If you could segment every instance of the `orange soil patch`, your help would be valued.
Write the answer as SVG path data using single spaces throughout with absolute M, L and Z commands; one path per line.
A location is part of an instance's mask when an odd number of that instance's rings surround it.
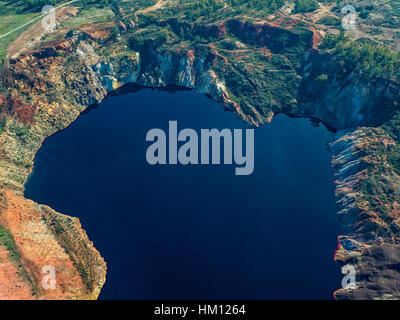
M 94 40 L 99 41 L 103 41 L 107 40 L 110 36 L 110 33 L 111 27 L 115 24 L 111 23 L 101 28 L 88 25 L 80 27 L 79 29 L 87 35 Z
M 0 296 L 6 299 L 10 299 L 14 297 L 21 299 L 70 299 L 81 296 L 86 292 L 86 287 L 69 256 L 60 245 L 54 235 L 42 219 L 43 213 L 33 201 L 22 198 L 9 191 L 4 191 L 1 206 L 0 224 L 12 234 L 24 268 L 27 272 L 38 292 L 37 296 L 26 295 L 29 287 L 29 282 L 22 284 L 16 269 L 6 259 L 0 270 L 0 283 Z M 43 289 L 41 283 L 44 276 L 41 269 L 47 265 L 54 266 L 56 271 L 56 289 Z M 15 290 L 13 295 L 10 295 L 10 289 Z M 4 253 L 1 253 L 5 259 Z
M 10 261 L 9 256 L 9 251 L 1 245 L 0 248 L 0 281 L 1 285 L 0 296 L 0 300 L 12 299 L 13 300 L 19 299 L 24 300 L 32 299 L 32 294 L 30 284 L 24 279 L 18 275 L 18 268 Z

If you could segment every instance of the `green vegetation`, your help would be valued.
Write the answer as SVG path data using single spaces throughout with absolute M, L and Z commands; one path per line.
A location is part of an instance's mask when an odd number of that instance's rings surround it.
M 7 51 L 7 50 L 11 43 L 23 32 L 33 25 L 30 24 L 7 35 L 6 34 L 11 31 L 38 17 L 42 14 L 41 10 L 44 5 L 53 5 L 55 6 L 70 0 L 14 0 L 8 1 L 4 0 L 0 0 L 0 71 L 3 67 Z M 79 15 L 74 23 L 76 24 L 91 23 L 102 21 L 109 21 L 113 14 L 110 8 L 109 4 L 112 0 L 81 0 L 72 5 L 81 5 L 85 7 Z M 136 7 L 143 5 L 143 0 L 138 0 L 133 2 Z M 74 24 L 70 21 L 66 19 L 65 26 L 71 26 Z M 0 81 L 0 92 L 4 90 L 3 84 Z M 52 35 L 49 35 L 45 38 L 48 40 Z
M 138 28 L 129 34 L 129 49 L 141 52 L 142 65 L 147 67 L 141 72 L 157 75 L 159 66 L 154 64 L 154 51 L 172 53 L 176 48 L 177 54 L 182 55 L 189 50 L 194 50 L 196 57 L 203 57 L 204 64 L 211 63 L 213 70 L 226 86 L 231 99 L 238 103 L 243 111 L 261 122 L 265 120 L 272 106 L 289 107 L 296 102 L 293 98 L 301 80 L 296 73 L 301 67 L 303 54 L 309 48 L 312 32 L 299 26 L 295 26 L 288 30 L 283 29 L 279 32 L 273 32 L 266 45 L 263 35 L 252 31 L 251 18 L 245 17 L 240 23 L 229 25 L 221 34 L 218 25 L 218 14 L 222 12 L 224 21 L 229 14 L 235 15 L 239 14 L 253 17 L 253 12 L 259 5 L 260 11 L 256 13 L 265 16 L 265 12 L 271 12 L 284 5 L 285 1 L 273 0 L 258 1 L 226 0 L 227 8 L 220 0 L 203 0 L 195 3 L 192 1 L 186 5 L 170 11 L 158 11 L 139 15 Z M 245 35 L 242 29 L 247 24 L 252 35 Z M 264 43 L 265 49 L 260 51 L 260 43 Z M 209 6 L 216 7 L 216 11 L 210 10 Z M 217 23 L 207 27 L 207 22 Z M 152 54 L 146 54 L 151 47 Z M 243 52 L 238 56 L 238 50 Z M 192 23 L 188 23 L 189 16 Z M 172 17 L 177 19 L 167 19 Z M 253 75 L 250 79 L 249 74 Z
M 19 137 L 23 137 L 26 136 L 29 132 L 29 128 L 27 127 L 17 127 L 14 129 L 14 133 Z
M 362 73 L 365 78 L 372 79 L 376 79 L 383 78 L 388 79 L 393 78 L 397 78 L 400 73 L 400 53 L 396 53 L 381 45 L 376 45 L 369 43 L 365 43 L 354 41 L 350 41 L 343 33 L 339 36 L 326 36 L 323 41 L 320 47 L 327 50 L 331 50 L 334 55 L 340 67 L 339 73 L 344 77 L 353 72 Z
M 34 294 L 37 292 L 37 288 L 33 283 L 27 272 L 23 266 L 23 265 L 21 261 L 21 257 L 17 249 L 17 247 L 13 238 L 13 237 L 9 231 L 4 228 L 5 227 L 0 226 L 0 245 L 4 246 L 9 253 L 8 254 L 9 259 L 17 266 L 18 270 L 18 274 L 24 279 L 29 282 L 31 286 L 32 294 Z
M 102 8 L 101 6 L 88 6 L 81 9 L 76 17 L 72 19 L 67 19 L 62 22 L 60 27 L 71 28 L 77 27 L 81 25 L 93 24 L 111 21 L 114 19 L 115 15 L 110 7 L 106 7 Z M 46 35 L 45 40 L 46 40 L 53 35 L 51 34 L 47 36 Z
M 382 144 L 376 143 L 369 146 L 367 151 L 371 161 L 366 165 L 367 169 L 367 175 L 360 183 L 358 188 L 362 195 L 362 199 L 365 200 L 368 205 L 368 209 L 378 214 L 380 218 L 388 224 L 392 232 L 398 232 L 400 231 L 393 218 L 389 214 L 394 208 L 393 204 L 395 203 L 398 193 L 395 182 L 388 179 L 394 170 L 399 175 L 400 163 L 400 148 L 399 144 L 393 145 L 386 147 Z M 384 160 L 386 157 L 387 163 Z
M 6 118 L 3 114 L 3 116 L 1 116 L 0 121 L 0 134 L 5 131 L 6 123 Z
M 26 126 L 22 125 L 17 121 L 10 121 L 7 129 L 9 130 L 7 131 L 14 133 L 17 138 L 23 142 L 27 142 L 30 137 L 30 131 L 29 126 Z
M 314 0 L 295 0 L 295 7 L 293 11 L 293 13 L 297 13 L 310 12 L 315 11 L 319 7 L 318 3 Z
M 361 181 L 358 187 L 362 195 L 362 199 L 365 200 L 369 207 L 369 210 L 376 212 L 389 226 L 392 232 L 400 232 L 399 228 L 393 218 L 389 213 L 393 210 L 400 191 L 397 186 L 397 181 L 392 180 L 393 172 L 400 176 L 400 111 L 397 110 L 392 118 L 380 127 L 379 133 L 371 128 L 370 135 L 367 139 L 373 139 L 374 141 L 365 151 L 363 156 L 367 156 L 368 162 L 366 165 L 367 173 L 366 177 Z M 395 144 L 390 144 L 379 143 L 379 140 L 384 138 L 386 134 L 397 143 Z M 397 103 L 400 103 L 399 99 Z
M 383 125 L 383 128 L 385 131 L 391 138 L 400 143 L 400 112 L 397 112 L 392 118 L 390 121 Z M 396 172 L 400 175 L 400 161 L 397 160 L 392 163 L 394 168 L 397 170 Z M 399 157 L 400 160 L 400 152 L 395 152 L 395 154 L 391 154 L 392 160 L 395 159 L 392 157 Z
M 42 8 L 47 5 L 57 6 L 58 5 L 68 2 L 72 0 L 16 0 L 18 1 L 13 1 L 15 2 L 26 11 L 41 12 Z M 97 5 L 102 6 L 111 5 L 115 0 L 114 1 L 110 0 L 79 0 L 79 4 L 83 6 L 83 7 L 87 7 L 90 5 Z M 75 4 L 70 4 L 73 5 Z
M 279 8 L 285 4 L 285 1 L 281 0 L 227 0 L 229 4 L 233 7 L 245 7 L 257 10 L 265 10 L 269 12 L 272 12 Z
M 42 8 L 47 5 L 51 5 L 55 6 L 58 4 L 67 1 L 57 0 L 21 0 L 17 1 L 17 3 L 25 8 L 25 10 L 28 10 L 32 11 L 37 12 L 41 11 Z
M 368 203 L 370 210 L 378 214 L 381 219 L 388 223 L 393 232 L 398 232 L 396 225 L 394 222 L 392 217 L 390 217 L 389 212 L 391 211 L 393 202 L 396 200 L 394 188 L 385 181 L 380 173 L 376 173 L 371 170 L 368 170 L 369 172 L 367 177 L 359 184 L 359 189 L 362 194 L 363 199 Z M 382 165 L 381 167 L 381 171 L 384 170 Z
M 329 26 L 337 26 L 341 25 L 341 20 L 335 17 L 329 16 L 321 18 L 316 22 L 319 24 L 321 24 Z
M 131 50 L 142 51 L 151 47 L 159 47 L 166 42 L 169 37 L 169 32 L 167 28 L 163 28 L 155 26 L 146 29 L 141 32 L 134 34 L 130 39 L 129 43 Z
M 203 16 L 222 8 L 223 7 L 223 3 L 221 1 L 217 0 L 198 0 L 191 4 L 190 5 L 186 11 L 186 17 L 190 20 L 195 20 L 202 16 Z
M 81 241 L 77 241 L 71 238 L 71 233 L 67 231 L 66 226 L 70 226 L 72 220 L 68 217 L 62 218 L 58 218 L 54 216 L 44 216 L 40 217 L 45 224 L 50 226 L 52 232 L 57 238 L 60 244 L 68 255 L 79 273 L 83 282 L 86 286 L 88 290 L 93 290 L 96 279 L 95 278 L 95 272 L 93 262 L 92 260 L 87 261 L 84 259 L 91 256 L 89 255 L 85 258 L 85 251 L 89 249 L 82 245 Z M 77 252 L 83 255 L 81 257 Z
M 184 17 L 188 21 L 194 21 L 203 18 L 209 21 L 215 20 L 214 21 L 231 16 L 242 15 L 247 15 L 254 17 L 264 18 L 269 14 L 274 12 L 285 4 L 285 0 L 199 0 L 195 1 L 191 0 L 181 0 L 171 14 L 176 17 Z M 164 18 L 166 14 L 164 10 L 163 14 Z
M 27 28 L 23 28 L 4 37 L 1 37 L 10 31 L 22 25 L 31 20 L 38 15 L 38 14 L 27 11 L 24 11 L 24 7 L 20 6 L 19 2 L 13 1 L 9 2 L 0 0 L 0 65 L 0 69 L 4 61 L 6 55 L 6 51 L 11 42 L 17 38 L 19 34 L 23 32 Z
M 56 6 L 71 0 L 13 0 L 9 1 L 5 0 L 0 0 L 0 37 L 20 26 L 21 26 L 42 14 L 41 9 L 46 5 L 51 5 Z M 106 16 L 110 16 L 109 12 L 112 4 L 118 0 L 80 0 L 71 5 L 76 5 L 81 6 L 85 9 L 89 10 L 92 8 L 106 9 L 104 11 Z M 11 43 L 13 41 L 23 32 L 33 25 L 27 25 L 27 26 L 16 31 L 4 37 L 0 38 L 0 68 L 1 68 L 5 58 L 7 49 Z M 136 8 L 141 7 L 144 0 L 138 0 L 133 2 L 132 6 Z M 93 22 L 93 18 L 85 21 L 87 23 Z M 94 13 L 95 14 L 90 15 L 98 17 L 102 15 Z
M 323 74 L 319 75 L 316 79 L 317 82 L 319 82 L 323 83 L 327 81 L 328 81 L 328 75 L 326 74 Z
M 0 225 L 0 244 L 4 246 L 9 252 L 9 257 L 12 262 L 16 263 L 20 263 L 20 256 L 17 250 L 17 248 L 13 238 L 9 231 L 4 228 Z

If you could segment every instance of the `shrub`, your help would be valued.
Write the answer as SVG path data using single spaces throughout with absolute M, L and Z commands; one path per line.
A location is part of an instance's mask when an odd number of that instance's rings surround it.
M 319 8 L 319 4 L 314 0 L 295 0 L 295 7 L 293 13 L 311 12 L 314 11 Z

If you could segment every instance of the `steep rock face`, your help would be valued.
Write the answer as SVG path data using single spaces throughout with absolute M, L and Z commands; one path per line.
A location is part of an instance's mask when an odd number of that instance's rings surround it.
M 365 169 L 373 167 L 374 161 L 368 153 L 376 144 L 393 145 L 398 143 L 385 134 L 381 129 L 361 126 L 377 126 L 382 124 L 393 116 L 393 110 L 388 107 L 396 97 L 393 83 L 370 83 L 351 74 L 343 81 L 336 80 L 335 70 L 336 64 L 331 56 L 312 50 L 306 55 L 302 71 L 315 79 L 311 80 L 305 77 L 299 88 L 298 96 L 302 98 L 296 108 L 284 109 L 272 107 L 273 113 L 284 112 L 297 117 L 307 117 L 317 119 L 336 129 L 347 129 L 337 134 L 331 146 L 333 157 L 332 165 L 335 170 L 336 196 L 339 209 L 338 215 L 345 234 L 338 237 L 338 249 L 334 258 L 342 265 L 350 264 L 356 269 L 357 288 L 353 290 L 341 289 L 334 293 L 337 299 L 399 299 L 400 277 L 396 254 L 400 245 L 398 235 L 392 231 L 399 226 L 397 213 L 390 222 L 376 212 L 369 209 L 360 189 L 360 184 L 368 175 Z M 212 67 L 207 70 L 204 59 L 196 59 L 192 52 L 185 56 L 163 55 L 154 54 L 154 62 L 160 67 L 160 71 L 155 74 L 141 65 L 141 71 L 146 70 L 138 77 L 137 84 L 155 87 L 173 84 L 195 89 L 210 96 L 246 119 L 246 114 L 235 102 L 230 100 L 228 90 L 213 71 Z M 322 94 L 315 76 L 327 71 L 329 81 L 325 83 Z M 382 180 L 392 180 L 395 188 L 399 188 L 399 177 L 391 170 L 390 177 L 381 177 Z M 398 204 L 394 202 L 392 212 L 400 212 Z M 318 98 L 312 97 L 317 92 Z M 382 107 L 377 109 L 377 105 Z
M 387 155 L 394 151 L 399 142 L 388 134 L 382 127 L 395 115 L 394 102 L 399 100 L 398 84 L 389 80 L 372 82 L 357 73 L 339 74 L 340 67 L 334 57 L 327 53 L 322 54 L 316 50 L 310 50 L 305 56 L 301 72 L 303 77 L 298 93 L 298 106 L 285 112 L 296 116 L 316 118 L 338 131 L 330 147 L 333 157 L 332 165 L 334 170 L 336 189 L 335 194 L 338 207 L 338 217 L 342 227 L 343 235 L 338 236 L 338 248 L 335 254 L 335 260 L 342 266 L 348 265 L 354 267 L 356 279 L 356 289 L 341 289 L 335 292 L 336 299 L 399 299 L 400 279 L 398 259 L 399 246 L 400 178 Z
M 328 53 L 321 54 L 318 50 L 311 50 L 305 55 L 301 72 L 303 79 L 298 92 L 298 98 L 299 106 L 293 111 L 296 115 L 304 117 L 315 117 L 326 123 L 328 123 L 334 128 L 338 130 L 362 126 L 377 126 L 382 124 L 389 120 L 393 116 L 392 101 L 398 99 L 397 84 L 388 80 L 384 81 L 374 82 L 366 80 L 362 75 L 351 73 L 342 78 L 338 71 L 342 69 L 338 62 Z M 323 74 L 326 78 L 320 78 Z
M 342 266 L 349 265 L 355 267 L 356 289 L 341 289 L 335 292 L 336 299 L 400 299 L 399 287 L 400 283 L 399 254 L 400 243 L 399 232 L 399 217 L 400 207 L 397 201 L 400 191 L 400 178 L 395 172 L 388 170 L 381 172 L 374 165 L 377 161 L 372 152 L 375 145 L 391 146 L 396 143 L 382 129 L 367 127 L 356 128 L 336 133 L 336 139 L 330 146 L 333 156 L 333 167 L 335 171 L 336 197 L 339 208 L 338 214 L 344 234 L 338 238 L 338 248 L 334 257 Z M 386 186 L 393 188 L 396 200 L 386 205 L 388 211 L 393 213 L 389 216 L 378 213 L 370 207 L 369 200 L 359 188 L 371 175 L 376 175 L 380 181 L 386 181 Z M 390 164 L 385 163 L 384 168 L 390 168 Z M 386 206 L 382 202 L 381 207 Z
M 84 233 L 76 219 L 61 215 L 48 208 L 23 199 L 24 184 L 31 170 L 34 156 L 45 138 L 72 123 L 87 106 L 99 102 L 106 97 L 107 93 L 117 89 L 128 83 L 135 83 L 146 86 L 159 87 L 174 85 L 193 88 L 202 93 L 207 94 L 244 118 L 247 116 L 234 101 L 230 99 L 225 84 L 219 80 L 216 72 L 212 70 L 213 58 L 197 57 L 193 51 L 181 52 L 159 52 L 155 50 L 145 55 L 129 50 L 118 43 L 105 46 L 104 30 L 98 34 L 93 30 L 84 30 L 71 31 L 65 38 L 40 47 L 32 53 L 22 55 L 10 62 L 10 80 L 12 84 L 7 99 L 18 96 L 32 106 L 32 119 L 28 124 L 22 125 L 20 119 L 8 110 L 4 133 L 0 137 L 2 152 L 0 159 L 0 182 L 4 199 L 9 199 L 0 211 L 4 217 L 0 223 L 16 244 L 15 251 L 20 257 L 20 262 L 12 268 L 10 264 L 4 267 L 4 274 L 13 274 L 13 280 L 2 279 L 8 286 L 0 286 L 0 294 L 5 298 L 42 298 L 47 299 L 96 298 L 105 279 L 105 264 Z M 41 269 L 44 264 L 54 264 L 58 273 L 58 285 L 56 291 L 40 290 Z M 16 202 L 24 204 L 11 212 L 8 208 Z M 17 270 L 25 270 L 26 279 L 20 279 Z M 20 292 L 14 291 L 14 295 L 9 292 L 16 287 L 20 287 Z M 18 222 L 10 218 L 23 215 Z M 37 232 L 47 236 L 37 237 Z M 48 255 L 46 250 L 53 250 Z M 26 286 L 21 286 L 21 280 Z
M 377 143 L 397 144 L 377 128 L 353 127 L 379 125 L 386 121 L 385 114 L 391 115 L 390 110 L 377 110 L 376 105 L 394 99 L 392 83 L 370 84 L 353 74 L 338 82 L 335 60 L 328 54 L 321 54 L 312 48 L 317 40 L 313 31 L 298 33 L 267 24 L 258 23 L 254 24 L 233 20 L 225 24 L 204 28 L 197 27 L 197 32 L 214 32 L 217 37 L 222 37 L 230 32 L 242 37 L 241 48 L 248 54 L 252 52 L 246 45 L 254 46 L 263 54 L 262 59 L 268 61 L 273 53 L 279 54 L 275 58 L 280 69 L 267 70 L 247 67 L 242 70 L 248 89 L 243 94 L 252 93 L 242 101 L 238 101 L 234 85 L 224 74 L 236 75 L 237 67 L 212 46 L 207 54 L 201 54 L 192 49 L 172 48 L 168 50 L 160 50 L 150 45 L 137 52 L 123 43 L 111 41 L 107 28 L 98 30 L 89 27 L 69 32 L 65 38 L 43 45 L 33 52 L 25 54 L 10 62 L 11 75 L 13 85 L 10 90 L 10 97 L 20 96 L 32 106 L 32 123 L 26 131 L 16 116 L 7 118 L 4 132 L 0 137 L 2 152 L 0 159 L 0 186 L 6 190 L 2 193 L 9 197 L 11 193 L 22 199 L 23 186 L 30 172 L 34 156 L 45 138 L 72 123 L 87 106 L 102 101 L 109 93 L 131 83 L 152 87 L 164 87 L 172 85 L 189 88 L 208 95 L 251 125 L 257 126 L 272 119 L 275 114 L 283 112 L 293 116 L 318 119 L 336 129 L 349 130 L 339 132 L 331 146 L 334 157 L 333 164 L 336 174 L 336 197 L 340 207 L 339 216 L 345 234 L 340 236 L 336 260 L 342 264 L 353 263 L 358 273 L 358 288 L 352 291 L 342 290 L 336 292 L 336 298 L 397 298 L 396 291 L 398 278 L 396 260 L 386 262 L 382 256 L 396 252 L 398 240 L 393 230 L 397 223 L 397 208 L 391 208 L 394 217 L 390 222 L 368 207 L 359 186 L 367 176 L 366 168 L 373 166 L 373 159 L 368 153 Z M 53 238 L 59 245 L 57 252 L 79 275 L 66 286 L 62 298 L 79 297 L 95 297 L 104 281 L 105 265 L 87 238 L 81 236 L 78 244 L 73 241 L 75 234 L 82 232 L 78 224 L 71 230 L 69 218 L 56 213 L 50 209 L 30 202 L 35 207 L 40 208 L 39 213 L 31 212 L 43 218 L 33 220 L 32 225 L 38 225 L 53 233 Z M 278 77 L 278 71 L 289 76 L 281 81 L 282 85 L 288 80 L 290 89 L 282 93 L 282 87 L 276 86 L 269 91 L 264 90 L 267 83 Z M 286 58 L 282 54 L 296 48 L 305 55 L 302 66 L 297 65 L 297 57 Z M 86 282 L 87 270 L 93 270 L 90 277 L 92 285 L 85 294 L 74 288 Z M 393 282 L 379 282 L 374 274 L 380 270 Z M 18 239 L 18 230 L 5 221 L 0 223 Z M 37 282 L 38 266 L 27 272 Z M 266 99 L 258 97 L 265 92 L 265 97 L 281 95 L 281 99 Z M 322 83 L 316 79 L 322 74 L 326 74 L 328 79 Z M 290 46 L 297 41 L 303 43 L 299 48 Z M 391 171 L 389 180 L 396 181 L 396 175 Z M 22 238 L 20 251 L 25 255 Z M 26 296 L 26 289 L 22 288 L 21 296 Z M 20 278 L 15 278 L 16 286 Z
M 2 190 L 0 202 L 1 213 L 0 218 L 1 229 L 0 242 L 0 255 L 11 257 L 4 263 L 0 264 L 0 280 L 7 285 L 1 287 L 0 294 L 3 299 L 95 299 L 99 294 L 105 278 L 106 267 L 104 261 L 88 239 L 86 234 L 82 229 L 78 219 L 65 216 L 55 212 L 46 206 L 41 206 L 16 195 L 12 191 Z M 55 267 L 56 285 L 55 289 L 46 289 L 42 285 L 46 273 L 42 271 L 45 266 Z M 81 276 L 81 269 L 86 270 L 86 277 Z
M 245 43 L 254 44 L 260 47 L 266 47 L 274 53 L 281 53 L 297 47 L 297 43 L 304 41 L 306 44 L 306 49 L 310 49 L 315 45 L 313 33 L 311 30 L 302 30 L 302 32 L 284 28 L 271 23 L 243 21 L 236 19 L 229 19 L 227 24 L 231 32 L 239 38 Z
M 45 138 L 68 125 L 79 116 L 86 106 L 101 101 L 107 94 L 92 68 L 83 63 L 79 64 L 84 53 L 88 50 L 86 57 L 90 57 L 92 47 L 87 47 L 84 43 L 78 48 L 74 48 L 80 72 L 75 72 L 73 64 L 66 78 L 58 67 L 62 58 L 53 56 L 57 51 L 72 52 L 72 41 L 57 41 L 50 47 L 37 51 L 32 55 L 24 55 L 11 62 L 11 67 L 15 70 L 12 90 L 4 100 L 6 102 L 20 96 L 16 92 L 27 92 L 23 99 L 29 96 L 32 117 L 29 122 L 23 122 L 13 106 L 18 108 L 20 104 L 2 104 L 9 113 L 3 129 L 14 133 L 5 133 L 1 135 L 0 174 L 2 178 L 1 188 L 2 204 L 0 208 L 0 223 L 4 244 L 0 249 L 3 256 L 8 256 L 10 261 L 0 267 L 0 280 L 6 284 L 0 286 L 0 295 L 5 299 L 96 299 L 105 281 L 106 271 L 106 264 L 82 228 L 78 219 L 65 216 L 50 209 L 23 198 L 24 184 L 31 170 L 33 158 Z M 47 265 L 54 266 L 56 273 L 56 289 L 43 289 L 41 282 L 44 276 L 41 269 Z M 43 96 L 54 97 L 61 96 L 64 89 L 59 84 L 71 87 L 72 95 L 74 90 L 79 90 L 80 95 L 70 96 L 56 101 L 42 98 Z M 33 71 L 31 64 L 35 70 L 46 70 L 45 73 Z M 16 262 L 10 257 L 18 256 Z M 9 247 L 10 242 L 16 244 Z
M 353 265 L 356 271 L 356 289 L 341 289 L 335 292 L 336 299 L 351 300 L 380 299 L 385 300 L 400 299 L 399 289 L 400 283 L 400 247 L 399 243 L 392 244 L 383 242 L 379 244 L 366 245 L 358 250 L 346 250 L 342 248 L 336 255 L 336 260 L 345 265 Z

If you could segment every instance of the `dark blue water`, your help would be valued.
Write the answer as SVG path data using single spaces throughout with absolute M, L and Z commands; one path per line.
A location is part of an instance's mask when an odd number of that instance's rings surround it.
M 35 158 L 34 171 L 26 186 L 26 196 L 40 203 L 49 205 L 60 212 L 80 218 L 84 228 L 108 264 L 107 281 L 99 298 L 106 299 L 313 299 L 331 299 L 333 291 L 340 287 L 340 270 L 333 260 L 336 238 L 339 231 L 333 195 L 334 189 L 329 153 L 325 148 L 332 135 L 323 127 L 313 128 L 307 119 L 291 119 L 283 115 L 277 116 L 271 124 L 257 129 L 255 135 L 255 170 L 251 176 L 235 176 L 234 165 L 149 166 L 146 161 L 145 152 L 150 143 L 145 141 L 146 132 L 153 128 L 162 128 L 168 132 L 168 120 L 178 120 L 178 129 L 189 128 L 247 128 L 245 124 L 210 99 L 190 91 L 180 91 L 174 94 L 163 91 L 145 89 L 134 93 L 108 98 L 100 106 L 80 116 L 71 126 L 47 139 Z

